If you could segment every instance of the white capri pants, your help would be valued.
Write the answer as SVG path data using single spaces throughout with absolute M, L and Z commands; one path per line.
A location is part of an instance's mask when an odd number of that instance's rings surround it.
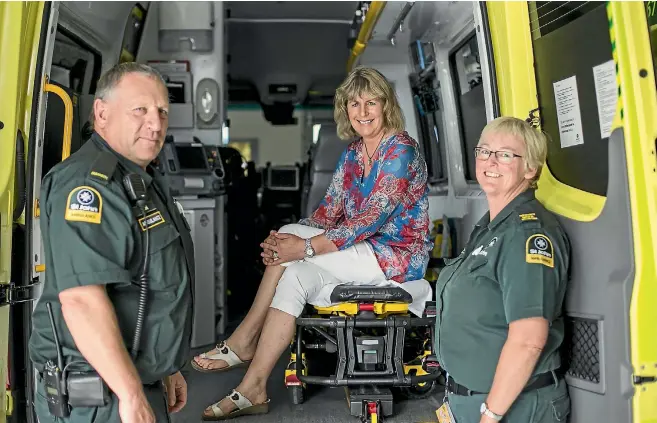
M 421 317 L 427 301 L 431 301 L 432 293 L 429 283 L 425 280 L 409 281 L 402 284 L 387 280 L 379 265 L 373 250 L 368 242 L 361 242 L 343 250 L 282 264 L 286 268 L 277 286 L 271 307 L 299 318 L 307 303 L 317 306 L 324 307 L 332 305 L 330 298 L 333 289 L 339 285 L 363 285 L 380 287 L 391 286 L 401 287 L 412 296 L 413 300 L 408 309 L 414 314 Z M 322 234 L 325 230 L 298 224 L 290 224 L 282 227 L 278 232 L 293 234 L 305 239 Z

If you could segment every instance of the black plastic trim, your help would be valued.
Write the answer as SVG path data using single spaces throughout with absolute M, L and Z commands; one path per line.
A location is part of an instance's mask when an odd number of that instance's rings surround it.
M 454 97 L 457 122 L 459 133 L 459 141 L 462 148 L 463 158 L 463 175 L 467 183 L 479 183 L 476 179 L 476 173 L 475 169 L 470 169 L 467 154 L 473 154 L 472 150 L 468 152 L 465 127 L 463 121 L 464 117 L 461 108 L 461 92 L 456 65 L 454 57 L 456 52 L 470 42 L 474 37 L 475 41 L 477 37 L 476 28 L 470 32 L 456 45 L 448 52 L 448 67 L 450 72 L 451 82 Z
M 16 155 L 15 180 L 16 192 L 18 196 L 18 202 L 14 205 L 13 216 L 13 222 L 19 219 L 25 206 L 27 197 L 26 192 L 26 171 L 25 148 L 25 142 L 23 133 L 20 129 L 17 131 L 16 144 Z
M 482 30 L 485 42 L 485 47 L 487 52 L 489 72 L 491 82 L 490 86 L 491 90 L 491 98 L 493 110 L 493 118 L 501 117 L 501 108 L 499 100 L 499 93 L 497 85 L 496 72 L 494 53 L 492 42 L 492 38 L 490 30 L 489 18 L 487 10 L 487 3 L 481 0 L 480 4 L 482 20 Z
M 80 37 L 75 34 L 61 25 L 57 25 L 57 32 L 61 33 L 76 43 L 81 47 L 94 55 L 94 61 L 93 72 L 89 90 L 89 93 L 79 93 L 82 94 L 95 94 L 96 86 L 101 75 L 102 65 L 102 55 L 99 50 L 94 48 Z

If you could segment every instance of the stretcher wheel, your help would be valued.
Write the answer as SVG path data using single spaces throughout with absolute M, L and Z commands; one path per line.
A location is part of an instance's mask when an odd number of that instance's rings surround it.
M 291 402 L 295 405 L 299 405 L 304 403 L 304 390 L 302 386 L 290 386 L 286 389 L 288 389 L 288 393 L 290 397 Z
M 433 381 L 424 383 L 423 386 L 415 385 L 408 387 L 404 387 L 400 388 L 401 393 L 407 398 L 412 400 L 419 399 L 425 399 L 430 397 L 434 392 L 439 385 L 437 381 Z

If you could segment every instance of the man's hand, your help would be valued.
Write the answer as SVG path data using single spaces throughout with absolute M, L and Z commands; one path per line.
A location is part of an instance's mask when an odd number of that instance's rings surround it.
M 175 413 L 181 410 L 186 405 L 187 399 L 187 385 L 185 380 L 181 373 L 178 372 L 165 378 L 165 385 L 168 401 L 168 409 L 170 413 Z
M 124 398 L 125 399 L 119 398 L 119 414 L 122 423 L 156 423 L 154 414 L 143 392 L 143 391 L 138 394 Z

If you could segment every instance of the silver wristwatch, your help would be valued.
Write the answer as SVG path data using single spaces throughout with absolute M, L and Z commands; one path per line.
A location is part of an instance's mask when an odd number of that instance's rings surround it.
M 480 411 L 481 414 L 493 419 L 497 421 L 501 421 L 503 417 L 503 415 L 499 415 L 493 412 L 489 409 L 488 408 L 486 403 L 485 402 L 481 404 Z
M 310 258 L 314 257 L 315 253 L 315 251 L 313 247 L 312 248 L 311 239 L 309 238 L 305 240 L 305 250 L 304 250 L 306 258 Z

